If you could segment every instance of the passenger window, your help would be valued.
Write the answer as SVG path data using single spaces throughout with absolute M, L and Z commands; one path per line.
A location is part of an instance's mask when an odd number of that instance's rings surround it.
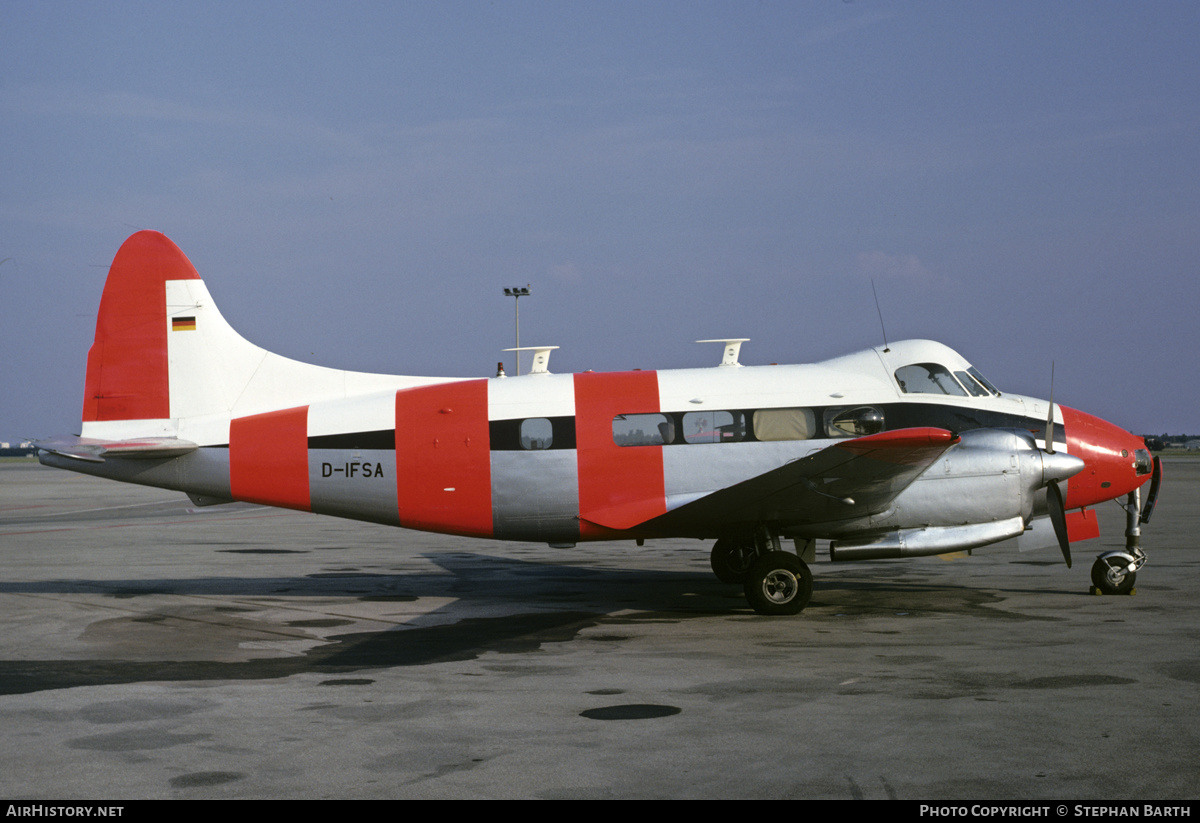
M 741 412 L 720 410 L 711 412 L 690 412 L 683 415 L 682 424 L 684 441 L 690 444 L 703 443 L 739 442 L 745 439 L 745 415 Z
M 902 391 L 909 393 L 923 393 L 962 396 L 968 395 L 944 366 L 932 363 L 906 365 L 895 372 L 895 377 Z
M 816 434 L 816 420 L 814 411 L 809 408 L 781 408 L 779 409 L 760 409 L 753 413 L 754 436 L 757 440 L 766 442 L 810 439 Z
M 847 409 L 843 407 L 826 409 L 824 413 L 824 421 L 826 436 L 839 438 L 864 436 L 878 433 L 884 430 L 885 423 L 882 411 L 876 407 L 862 406 Z
M 669 445 L 675 441 L 674 424 L 666 414 L 654 414 L 640 414 L 618 415 L 613 420 L 613 440 L 619 446 Z
M 553 441 L 553 432 L 551 420 L 543 418 L 524 419 L 520 426 L 520 439 L 521 447 L 526 450 L 543 450 L 551 448 Z

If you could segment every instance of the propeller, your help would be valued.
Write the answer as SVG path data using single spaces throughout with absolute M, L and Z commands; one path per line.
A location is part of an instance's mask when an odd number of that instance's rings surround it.
M 1057 480 L 1052 480 L 1047 485 L 1047 503 L 1050 519 L 1067 567 L 1071 569 L 1072 565 L 1065 514 L 1064 500 Z
M 1054 450 L 1054 438 L 1055 430 L 1053 392 L 1054 386 L 1054 361 L 1052 361 L 1052 371 L 1043 460 L 1044 477 L 1048 478 L 1046 483 L 1048 512 L 1057 539 L 1067 567 L 1071 568 L 1072 564 L 1065 513 L 1065 504 L 1058 477 L 1053 476 L 1067 471 L 1069 467 L 1062 458 L 1070 455 L 1057 456 Z M 1080 468 L 1076 468 L 1063 478 L 1069 477 L 1078 472 Z
M 1162 469 L 1160 457 L 1156 456 L 1153 459 L 1153 468 L 1151 482 L 1148 495 L 1143 506 L 1140 514 L 1139 521 L 1142 525 L 1148 523 L 1155 507 L 1162 478 Z
M 1047 423 L 1044 435 L 1045 443 L 1045 452 L 1049 454 L 1054 454 L 1054 439 L 1055 427 L 1053 410 L 1054 408 L 1053 396 L 1054 384 L 1054 361 L 1052 361 L 1052 369 L 1050 393 L 1047 417 Z

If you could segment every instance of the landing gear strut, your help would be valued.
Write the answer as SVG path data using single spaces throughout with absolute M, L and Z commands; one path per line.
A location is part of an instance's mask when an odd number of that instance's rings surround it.
M 779 534 L 773 529 L 765 525 L 759 525 L 749 533 L 733 537 L 724 537 L 717 540 L 710 553 L 710 562 L 713 572 L 721 582 L 730 584 L 743 583 L 752 564 L 757 557 L 767 552 L 780 550 Z
M 735 537 L 725 537 L 717 540 L 712 549 L 710 559 L 713 571 L 723 583 L 742 583 L 745 595 L 752 608 L 761 615 L 791 615 L 799 613 L 810 601 L 813 589 L 813 577 L 807 564 L 798 556 L 781 550 L 778 530 L 772 526 L 760 524 L 749 533 Z M 812 542 L 806 541 L 805 546 L 811 550 Z
M 1136 489 L 1129 493 L 1123 506 L 1127 519 L 1125 551 L 1106 552 L 1098 556 L 1091 570 L 1091 578 L 1093 585 L 1092 593 L 1110 595 L 1125 595 L 1134 593 L 1136 573 L 1145 563 L 1147 558 L 1140 546 L 1140 490 Z

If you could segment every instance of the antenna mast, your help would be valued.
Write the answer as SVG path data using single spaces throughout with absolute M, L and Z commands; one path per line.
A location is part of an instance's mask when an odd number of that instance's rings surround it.
M 884 344 L 884 352 L 889 351 L 888 342 L 881 309 L 876 290 L 874 278 L 871 279 L 872 289 L 876 306 L 880 321 Z

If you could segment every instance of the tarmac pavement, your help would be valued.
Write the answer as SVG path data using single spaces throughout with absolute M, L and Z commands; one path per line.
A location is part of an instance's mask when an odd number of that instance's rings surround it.
M 126 485 L 30 465 L 0 463 L 0 797 L 39 799 L 232 798 L 846 798 L 933 800 L 1168 800 L 1200 797 L 1200 553 L 1200 460 L 1167 458 L 1158 510 L 1141 538 L 1149 557 L 1132 598 L 1091 596 L 1089 570 L 1095 553 L 1124 546 L 1124 514 L 1114 503 L 1100 509 L 1102 539 L 1074 545 L 1075 567 L 1068 571 L 1055 549 L 1023 554 L 1007 543 L 953 562 L 938 558 L 813 565 L 817 592 L 801 616 L 771 619 L 751 613 L 738 586 L 721 585 L 709 571 L 708 544 L 692 540 L 582 544 L 575 549 L 440 536 L 242 504 L 195 509 L 183 494 Z

